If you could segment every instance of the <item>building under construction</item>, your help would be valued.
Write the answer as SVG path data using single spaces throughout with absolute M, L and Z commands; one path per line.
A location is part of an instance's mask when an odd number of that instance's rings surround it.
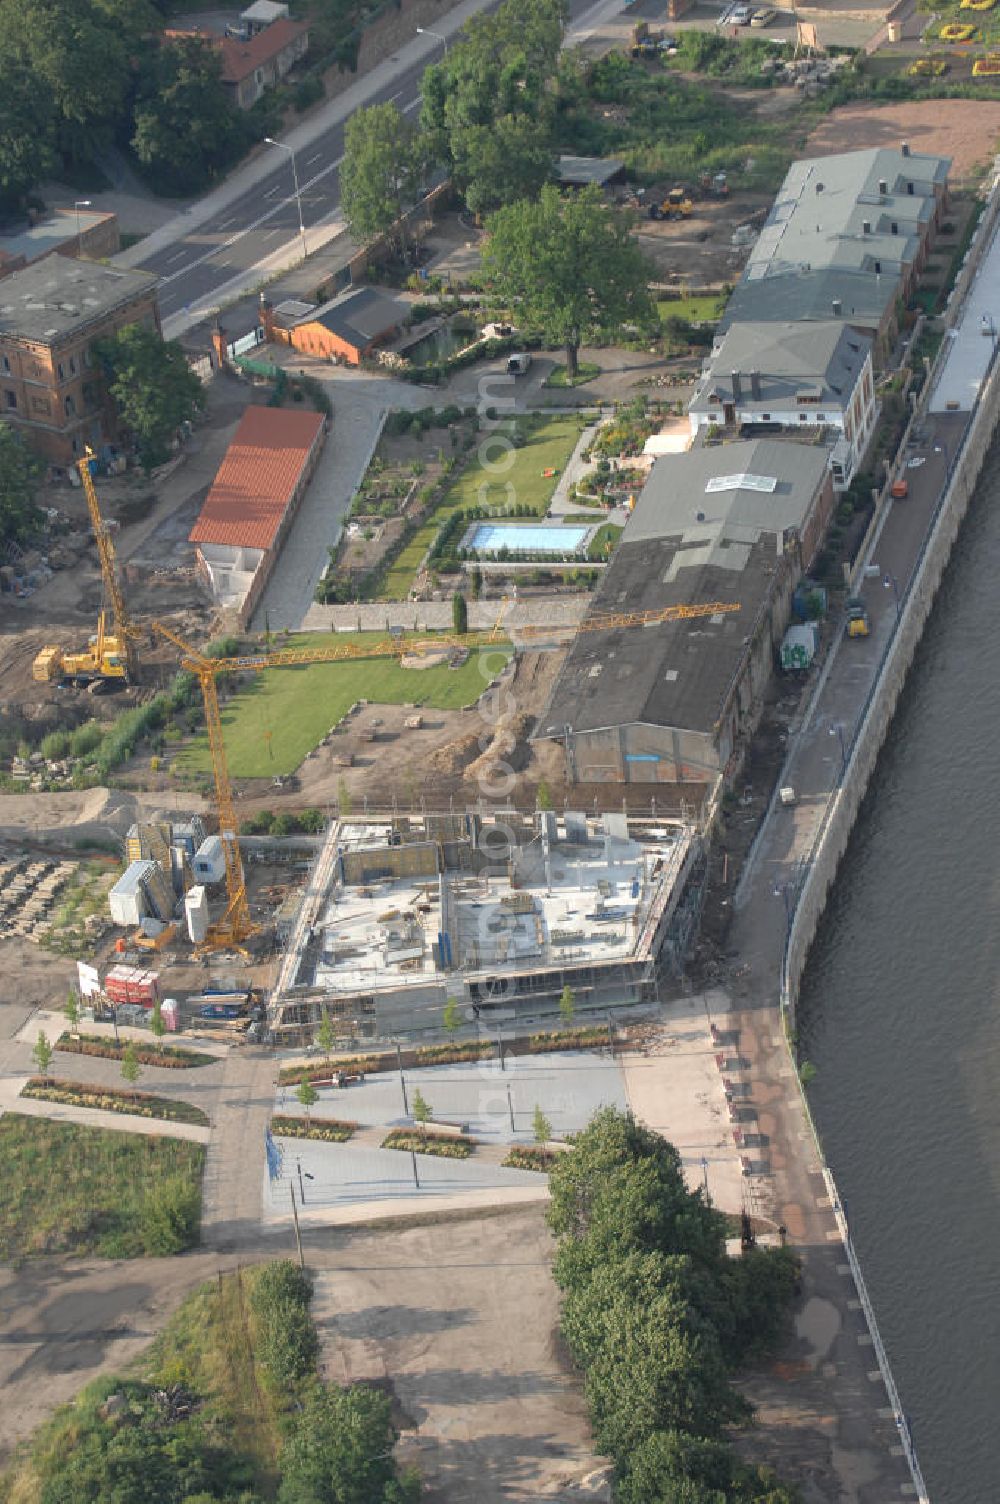
M 515 814 L 492 818 L 470 813 L 394 821 L 389 824 L 333 823 L 311 872 L 296 914 L 283 916 L 288 939 L 272 998 L 269 1021 L 276 1040 L 288 1044 L 310 1038 L 325 1010 L 340 1035 L 372 1038 L 439 1030 L 449 998 L 469 1018 L 510 1020 L 552 1010 L 568 984 L 577 1009 L 655 1000 L 659 968 L 678 974 L 698 913 L 703 867 L 701 840 L 693 827 L 682 823 L 635 821 L 616 813 L 593 820 L 580 813 L 538 812 L 533 822 Z

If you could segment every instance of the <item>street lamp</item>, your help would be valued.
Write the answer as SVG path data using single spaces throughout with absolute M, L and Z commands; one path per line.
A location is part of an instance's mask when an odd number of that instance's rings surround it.
M 845 742 L 843 726 L 839 723 L 835 723 L 830 726 L 828 734 L 832 737 L 835 736 L 838 738 L 842 761 L 842 774 L 846 773 L 848 760 L 847 750 Z
M 793 884 L 788 881 L 775 883 L 773 889 L 773 897 L 782 898 L 784 902 L 786 918 L 786 928 L 785 941 L 786 947 L 790 934 L 794 909 L 793 896 Z
M 265 142 L 288 153 L 291 159 L 295 194 L 296 199 L 303 260 L 307 259 L 307 245 L 303 217 L 302 204 L 294 149 L 270 137 L 264 137 Z
M 79 200 L 74 202 L 74 206 L 76 226 L 76 235 L 78 243 L 77 250 L 78 256 L 81 248 L 80 243 L 81 230 L 80 217 L 80 210 L 85 207 L 90 208 L 93 201 L 87 200 Z
M 897 621 L 901 611 L 901 603 L 898 582 L 892 573 L 888 572 L 882 577 L 883 588 L 888 589 L 892 589 L 895 601 Z
M 995 351 L 997 332 L 992 314 L 988 311 L 981 314 L 981 332 L 991 338 Z
M 443 49 L 444 57 L 447 57 L 448 45 L 447 37 L 443 34 L 437 31 L 427 28 L 416 27 L 416 33 L 419 35 L 429 35 L 441 42 Z

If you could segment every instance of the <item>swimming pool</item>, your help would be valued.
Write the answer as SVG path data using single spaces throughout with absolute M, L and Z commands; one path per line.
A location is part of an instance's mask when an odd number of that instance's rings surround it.
M 482 554 L 494 554 L 505 548 L 511 553 L 550 553 L 558 556 L 578 552 L 591 529 L 587 526 L 548 524 L 478 523 L 463 540 L 464 547 Z

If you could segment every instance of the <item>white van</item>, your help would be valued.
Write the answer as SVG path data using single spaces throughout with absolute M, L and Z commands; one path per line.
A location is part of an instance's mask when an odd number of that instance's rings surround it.
M 529 352 L 513 353 L 508 357 L 506 370 L 508 375 L 516 376 L 526 374 L 531 364 L 532 358 Z

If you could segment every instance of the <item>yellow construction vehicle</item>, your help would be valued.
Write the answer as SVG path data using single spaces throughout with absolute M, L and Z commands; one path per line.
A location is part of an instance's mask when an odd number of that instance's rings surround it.
M 152 631 L 173 644 L 181 653 L 181 667 L 197 677 L 202 693 L 214 783 L 216 810 L 224 855 L 227 905 L 222 917 L 210 926 L 195 954 L 226 949 L 243 950 L 243 943 L 259 929 L 250 913 L 232 789 L 228 768 L 216 681 L 220 675 L 244 671 L 258 672 L 279 667 L 383 657 L 399 657 L 456 650 L 467 651 L 504 641 L 503 607 L 492 630 L 459 635 L 437 634 L 418 640 L 397 631 L 370 645 L 350 644 L 312 648 L 296 648 L 222 659 L 208 658 L 160 621 L 153 621 Z M 641 627 L 729 614 L 741 610 L 739 603 L 714 602 L 674 606 L 634 613 L 596 613 L 575 627 L 532 626 L 514 629 L 516 637 L 538 647 L 540 639 L 555 643 L 564 631 L 586 632 Z
M 84 652 L 66 653 L 59 645 L 46 645 L 35 658 L 32 671 L 34 679 L 39 682 L 61 682 L 87 688 L 96 693 L 103 688 L 135 678 L 137 664 L 134 645 L 140 634 L 130 621 L 118 577 L 114 544 L 109 526 L 102 517 L 91 470 L 93 455 L 89 449 L 84 458 L 77 462 L 97 547 L 106 602 L 110 603 L 114 632 L 107 633 L 104 609 L 99 615 L 97 632 Z
M 648 214 L 651 220 L 689 219 L 693 213 L 693 204 L 684 186 L 674 186 L 661 201 L 650 204 Z

